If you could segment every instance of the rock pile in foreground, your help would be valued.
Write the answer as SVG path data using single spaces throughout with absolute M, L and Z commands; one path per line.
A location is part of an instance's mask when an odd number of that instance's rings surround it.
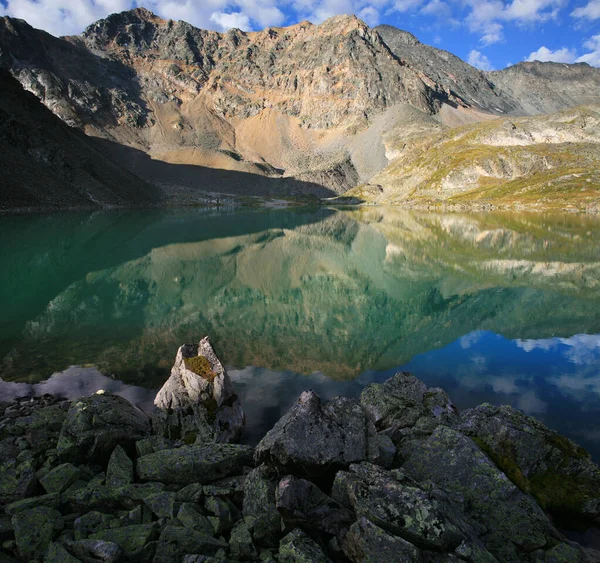
M 600 561 L 600 553 L 568 540 L 559 529 L 568 525 L 590 528 L 600 524 L 600 470 L 581 448 L 512 408 L 486 405 L 459 414 L 443 390 L 428 388 L 410 374 L 400 373 L 384 383 L 367 386 L 359 401 L 339 397 L 325 404 L 314 392 L 304 392 L 296 404 L 255 447 L 233 443 L 240 437 L 245 415 L 228 377 L 206 339 L 197 346 L 182 346 L 168 382 L 156 398 L 157 412 L 151 419 L 121 397 L 99 394 L 70 403 L 47 396 L 15 401 L 0 407 L 0 561 L 74 562 L 199 562 L 252 561 L 291 563 L 315 563 L 332 561 L 441 563 L 525 561 L 545 563 Z

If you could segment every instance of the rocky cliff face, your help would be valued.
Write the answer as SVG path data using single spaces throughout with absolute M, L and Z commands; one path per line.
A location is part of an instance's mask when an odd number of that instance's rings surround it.
M 239 191 L 237 184 L 252 186 L 253 193 L 307 192 L 336 195 L 367 181 L 389 163 L 383 137 L 404 132 L 407 112 L 425 124 L 444 122 L 451 125 L 508 114 L 521 115 L 554 110 L 599 99 L 600 71 L 586 65 L 522 64 L 497 73 L 480 72 L 449 53 L 422 44 L 412 35 L 386 25 L 372 29 L 354 16 L 333 17 L 317 27 L 306 21 L 287 28 L 270 28 L 250 34 L 235 29 L 222 33 L 200 30 L 183 21 L 163 20 L 143 8 L 112 15 L 88 27 L 80 36 L 56 38 L 30 27 L 26 22 L 5 17 L 0 20 L 0 63 L 66 123 L 140 152 L 135 158 L 116 149 L 112 155 L 149 180 L 158 181 L 172 195 L 174 186 L 210 190 Z M 235 179 L 205 174 L 208 168 L 250 175 Z M 151 172 L 143 155 L 153 157 Z M 193 167 L 180 174 L 182 167 Z
M 157 204 L 160 199 L 157 190 L 113 162 L 96 142 L 79 131 L 68 126 L 44 107 L 35 96 L 23 90 L 20 84 L 5 69 L 0 69 L 0 167 L 2 171 L 2 181 L 0 185 L 0 211 L 18 208 L 105 207 Z

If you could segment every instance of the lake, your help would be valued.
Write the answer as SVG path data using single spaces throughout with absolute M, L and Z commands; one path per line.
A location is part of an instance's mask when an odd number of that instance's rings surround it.
M 384 380 L 400 370 L 410 371 L 429 385 L 444 387 L 461 410 L 483 402 L 512 405 L 583 445 L 600 461 L 600 217 L 569 214 L 550 215 L 518 213 L 441 214 L 372 207 L 359 209 L 250 209 L 234 212 L 191 209 L 119 211 L 2 217 L 0 223 L 0 401 L 34 393 L 53 392 L 74 398 L 101 388 L 118 392 L 148 409 L 156 391 L 167 378 L 179 345 L 208 335 L 239 390 L 248 418 L 248 441 L 255 441 L 286 411 L 303 390 L 311 388 L 327 399 L 341 393 L 357 397 L 367 383 Z

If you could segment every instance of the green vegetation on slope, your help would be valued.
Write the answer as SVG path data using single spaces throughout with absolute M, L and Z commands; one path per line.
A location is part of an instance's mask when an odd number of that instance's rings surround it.
M 398 155 L 383 172 L 376 176 L 366 185 L 359 186 L 345 195 L 367 203 L 434 205 L 493 205 L 501 207 L 518 207 L 599 210 L 600 201 L 600 108 L 596 106 L 585 106 L 550 115 L 515 119 L 506 118 L 469 125 L 412 139 L 400 147 L 391 142 L 388 149 Z

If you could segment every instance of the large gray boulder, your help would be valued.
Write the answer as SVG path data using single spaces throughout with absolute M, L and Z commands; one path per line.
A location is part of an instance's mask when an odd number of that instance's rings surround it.
M 216 355 L 206 336 L 198 345 L 185 344 L 179 348 L 170 376 L 157 395 L 154 402 L 157 409 L 152 419 L 153 431 L 168 438 L 181 439 L 188 444 L 212 442 L 228 443 L 237 441 L 241 435 L 245 421 L 245 416 L 239 398 L 235 393 L 228 374 Z
M 325 554 L 318 544 L 300 529 L 295 529 L 283 538 L 280 543 L 279 554 L 279 563 L 330 563 L 330 559 Z
M 233 475 L 240 474 L 245 466 L 251 466 L 253 462 L 253 449 L 248 446 L 232 444 L 220 444 L 210 443 L 202 446 L 185 446 L 172 450 L 165 450 L 141 457 L 137 462 L 137 474 L 142 481 L 157 481 L 168 484 L 174 484 L 187 485 L 191 483 L 209 483 Z
M 400 443 L 405 437 L 429 435 L 439 425 L 451 426 L 458 421 L 458 412 L 446 393 L 440 388 L 429 388 L 421 381 L 415 378 L 411 373 L 401 372 L 381 384 L 371 384 L 364 389 L 360 398 L 360 402 L 375 424 L 377 430 L 387 432 L 396 444 Z
M 115 395 L 96 394 L 72 402 L 63 424 L 57 446 L 57 453 L 62 459 L 76 463 L 92 462 L 107 463 L 115 447 L 119 445 L 128 450 L 134 451 L 136 441 L 141 439 L 150 433 L 150 423 L 148 417 L 138 408 L 125 399 Z
M 359 517 L 363 517 L 390 533 L 411 543 L 422 549 L 440 552 L 453 553 L 460 546 L 468 547 L 470 554 L 468 561 L 491 562 L 496 561 L 483 546 L 461 512 L 441 490 L 423 488 L 401 471 L 397 470 L 388 471 L 372 464 L 365 463 L 350 466 L 349 471 L 340 471 L 336 476 L 333 489 L 333 498 L 352 508 Z
M 53 508 L 41 506 L 32 509 L 19 512 L 12 517 L 12 525 L 14 529 L 15 539 L 19 553 L 25 561 L 37 560 L 42 558 L 51 543 L 58 535 L 62 530 L 64 526 L 64 520 L 60 512 Z
M 440 426 L 427 439 L 409 441 L 400 452 L 405 461 L 401 469 L 420 482 L 429 480 L 443 490 L 463 511 L 468 521 L 487 549 L 500 561 L 518 561 L 560 536 L 532 497 L 523 493 L 483 452 L 471 439 L 448 427 Z
M 562 436 L 550 430 L 540 422 L 508 406 L 495 407 L 488 403 L 462 413 L 456 429 L 473 439 L 507 476 L 525 492 L 531 493 L 541 506 L 563 520 L 587 519 L 600 525 L 600 470 L 584 449 Z
M 419 563 L 423 561 L 420 550 L 415 545 L 389 533 L 374 524 L 365 517 L 361 518 L 351 526 L 348 533 L 345 537 L 342 545 L 344 553 L 354 563 Z
M 254 539 L 260 544 L 267 547 L 276 547 L 280 540 L 282 529 L 282 521 L 276 505 L 276 491 L 277 485 L 270 473 L 269 468 L 263 465 L 252 470 L 248 475 L 244 483 L 243 510 L 243 516 L 255 518 L 254 533 Z
M 305 529 L 335 535 L 339 534 L 353 523 L 355 519 L 353 512 L 340 504 L 320 490 L 317 486 L 309 481 L 291 476 L 286 476 L 280 481 L 276 491 L 276 506 L 288 529 L 299 526 Z
M 322 476 L 324 472 L 346 467 L 353 463 L 365 460 L 376 460 L 379 456 L 379 448 L 375 428 L 359 404 L 351 399 L 340 397 L 324 404 L 314 392 L 309 391 L 302 393 L 297 403 L 276 424 L 266 435 L 257 446 L 255 456 L 257 463 L 265 462 L 272 463 L 287 473 L 302 474 L 312 476 Z

